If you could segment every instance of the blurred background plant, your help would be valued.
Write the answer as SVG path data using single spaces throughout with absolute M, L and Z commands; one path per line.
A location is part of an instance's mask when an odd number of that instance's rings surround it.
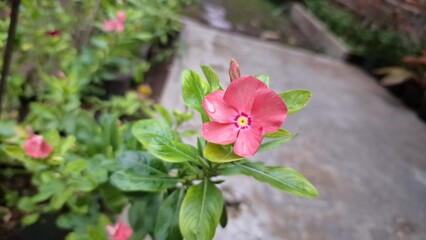
M 152 117 L 158 108 L 149 97 L 153 90 L 145 82 L 145 76 L 152 66 L 169 61 L 174 53 L 176 39 L 181 28 L 179 13 L 184 4 L 191 4 L 191 0 L 103 0 L 63 0 L 59 1 L 41 0 L 34 1 L 22 0 L 16 36 L 14 42 L 14 49 L 5 102 L 0 123 L 0 215 L 0 236 L 7 238 L 26 232 L 17 230 L 53 215 L 59 227 L 75 232 L 66 239 L 106 239 L 105 226 L 113 221 L 115 214 L 121 212 L 128 199 L 107 182 L 111 169 L 117 169 L 117 157 L 125 151 L 140 149 L 140 145 L 129 132 L 132 120 Z M 29 131 L 42 135 L 55 150 L 46 160 L 34 160 L 24 154 L 22 144 L 30 135 Z M 4 51 L 10 19 L 11 1 L 0 1 L 0 52 Z M 122 31 L 111 31 L 105 28 L 105 22 L 115 19 L 122 14 Z M 47 239 L 62 239 L 63 235 L 48 235 Z M 38 235 L 34 231 L 30 237 Z

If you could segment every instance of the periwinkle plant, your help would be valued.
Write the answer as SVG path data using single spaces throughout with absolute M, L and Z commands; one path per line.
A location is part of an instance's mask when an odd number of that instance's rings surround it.
M 180 135 L 172 126 L 171 116 L 165 111 L 161 111 L 165 121 L 151 120 L 141 120 L 134 124 L 132 130 L 133 134 L 142 144 L 146 152 L 134 152 L 119 159 L 122 168 L 111 175 L 110 180 L 112 184 L 128 194 L 132 204 L 129 219 L 135 236 L 144 236 L 149 233 L 154 239 L 172 239 L 205 240 L 212 239 L 219 222 L 224 228 L 226 224 L 226 210 L 221 190 L 216 186 L 222 181 L 217 181 L 218 176 L 242 174 L 268 184 L 277 189 L 288 193 L 304 197 L 317 197 L 318 193 L 314 186 L 299 172 L 291 168 L 278 166 L 266 166 L 261 162 L 254 162 L 246 158 L 253 156 L 256 152 L 270 150 L 290 140 L 296 136 L 281 128 L 286 117 L 302 109 L 310 99 L 311 92 L 304 90 L 291 90 L 278 94 L 268 87 L 269 79 L 266 75 L 250 76 L 240 76 L 239 64 L 232 59 L 230 70 L 231 83 L 226 90 L 222 90 L 217 74 L 210 68 L 206 66 L 201 67 L 206 80 L 191 70 L 185 70 L 182 75 L 182 93 L 185 104 L 199 113 L 203 122 L 202 137 L 198 137 L 197 147 L 183 142 Z M 144 208 L 143 217 L 132 214 L 140 209 Z M 263 142 L 266 137 L 274 140 Z

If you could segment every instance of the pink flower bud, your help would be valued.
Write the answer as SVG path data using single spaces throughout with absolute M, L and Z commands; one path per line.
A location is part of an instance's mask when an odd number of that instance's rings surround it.
M 240 78 L 241 74 L 240 73 L 240 68 L 238 63 L 236 59 L 232 58 L 230 64 L 229 72 L 230 80 L 231 82 L 239 78 Z
M 52 153 L 53 149 L 46 141 L 45 142 L 43 138 L 44 137 L 33 134 L 24 142 L 24 152 L 29 156 L 33 158 L 45 158 L 49 156 Z

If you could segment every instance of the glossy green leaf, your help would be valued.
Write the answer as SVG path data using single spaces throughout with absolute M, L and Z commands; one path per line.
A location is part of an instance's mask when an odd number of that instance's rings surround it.
M 121 170 L 112 174 L 110 178 L 113 185 L 124 191 L 140 191 L 159 192 L 175 186 L 181 180 L 165 175 L 159 175 L 155 176 L 151 175 L 142 175 L 138 173 L 131 170 Z
M 202 71 L 208 82 L 210 86 L 211 90 L 211 92 L 218 90 L 222 90 L 222 88 L 220 85 L 219 78 L 215 71 L 211 68 L 207 66 L 201 66 Z
M 261 163 L 248 162 L 236 163 L 234 164 L 244 170 L 244 174 L 252 177 L 261 182 L 267 183 L 273 187 L 285 192 L 295 195 L 306 197 L 317 197 L 318 193 L 315 187 L 300 173 L 292 168 L 284 167 L 265 166 Z
M 268 75 L 259 74 L 255 76 L 256 78 L 260 80 L 264 83 L 269 87 L 270 81 L 270 79 Z
M 279 129 L 279 130 L 273 133 L 269 133 L 265 134 L 265 138 L 279 138 L 287 136 L 291 136 L 292 134 L 289 132 L 283 129 Z
M 182 189 L 177 189 L 164 200 L 159 210 L 155 228 L 154 235 L 156 240 L 179 240 L 183 238 L 180 232 L 179 225 L 179 212 L 186 192 Z
M 202 103 L 203 98 L 208 94 L 209 94 L 210 90 L 209 86 L 205 80 L 201 78 L 198 74 L 191 70 L 186 69 L 182 74 L 182 96 L 184 101 L 187 106 L 199 112 L 204 112 L 203 108 Z
M 291 140 L 297 136 L 298 134 L 297 132 L 296 134 L 289 136 L 291 137 L 280 138 L 280 139 L 267 142 L 263 143 L 259 148 L 258 152 L 261 152 L 271 150 L 282 145 L 283 144 Z
M 218 145 L 220 144 L 207 143 L 206 147 L 204 149 L 203 153 L 206 158 L 211 161 L 220 163 L 236 161 L 243 159 L 244 158 L 240 156 L 235 154 L 230 146 Z
M 207 180 L 205 180 L 199 184 L 189 187 L 188 191 L 184 199 L 180 212 L 179 220 L 181 232 L 183 236 L 186 240 L 211 240 L 214 236 L 217 225 L 218 226 L 224 203 L 222 194 L 218 188 Z
M 58 192 L 54 195 L 53 196 L 50 202 L 50 204 L 51 208 L 55 210 L 59 210 L 66 202 L 72 195 L 74 191 L 74 188 L 70 186 L 63 191 Z
M 134 125 L 132 129 L 134 135 L 147 149 L 151 154 L 162 160 L 171 162 L 175 162 L 196 161 L 198 154 L 197 149 L 191 145 L 180 142 L 176 134 L 164 123 L 154 120 L 141 120 Z
M 157 136 L 148 137 L 144 138 L 147 140 L 144 145 L 151 154 L 165 161 L 173 162 L 177 162 L 196 161 L 197 155 L 198 157 L 198 152 L 196 148 L 191 145 Z
M 288 109 L 288 114 L 292 114 L 295 113 L 303 108 L 304 108 L 311 98 L 312 94 L 312 92 L 305 90 L 290 90 L 279 94 L 282 99 L 285 103 Z

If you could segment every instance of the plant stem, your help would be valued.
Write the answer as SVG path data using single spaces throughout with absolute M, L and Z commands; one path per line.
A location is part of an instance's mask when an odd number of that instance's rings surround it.
M 20 0 L 12 0 L 11 18 L 8 31 L 8 36 L 4 53 L 3 60 L 3 64 L 1 73 L 0 84 L 0 118 L 1 116 L 3 101 L 7 78 L 9 72 L 11 60 L 13 49 L 13 43 L 15 36 L 16 29 L 18 20 L 19 8 L 20 4 Z

